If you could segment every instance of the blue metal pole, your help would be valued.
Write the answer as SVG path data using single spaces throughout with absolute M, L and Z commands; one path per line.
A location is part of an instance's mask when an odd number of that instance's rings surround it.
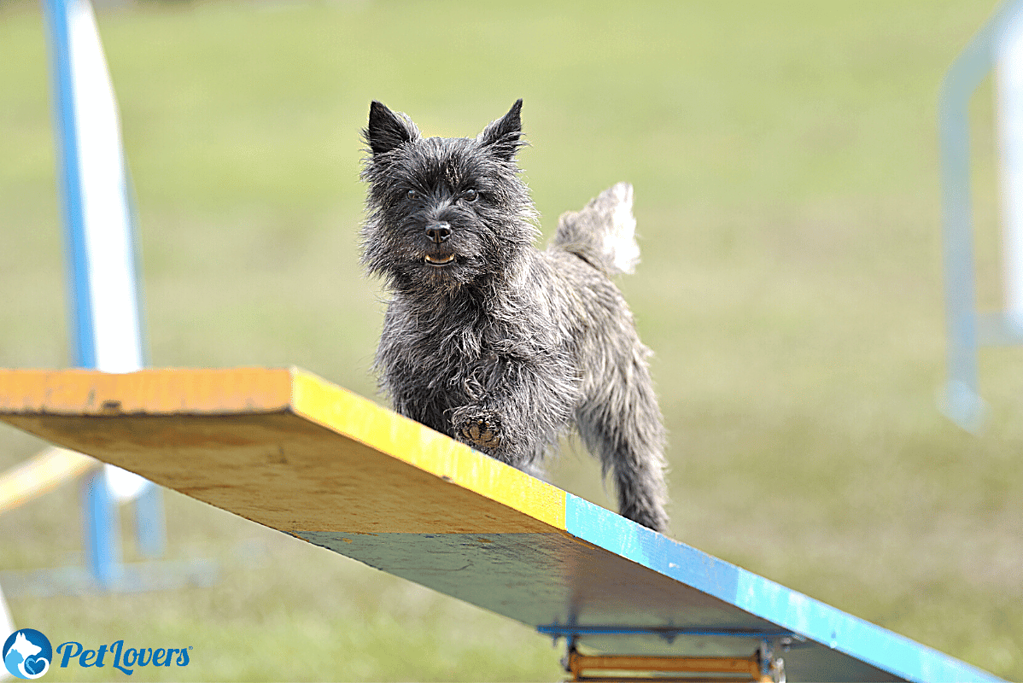
M 135 500 L 136 520 L 136 535 L 140 554 L 144 557 L 153 559 L 163 556 L 166 546 L 165 519 L 162 496 L 162 491 L 157 485 L 149 485 Z
M 120 535 L 120 526 L 117 506 L 111 495 L 102 469 L 90 474 L 84 485 L 87 567 L 100 588 L 109 589 L 116 585 L 122 574 L 122 565 L 119 541 Z
M 975 301 L 975 284 L 970 187 L 968 102 L 975 85 L 967 68 L 974 69 L 978 66 L 974 61 L 963 63 L 962 58 L 947 76 L 942 93 L 939 124 L 941 137 L 945 295 L 947 312 L 948 360 L 949 379 L 946 394 L 946 410 L 950 418 L 964 428 L 973 430 L 979 427 L 980 403 L 978 391 L 977 339 Z
M 140 369 L 143 363 L 141 297 L 137 265 L 137 245 L 134 234 L 134 209 L 130 197 L 130 183 L 123 159 L 116 108 L 89 0 L 42 0 L 48 29 L 59 184 L 64 221 L 71 356 L 75 366 L 118 372 Z M 84 523 L 90 570 L 99 583 L 107 587 L 120 568 L 118 507 L 107 477 L 95 475 L 85 488 Z M 140 549 L 147 557 L 161 554 L 164 546 L 162 501 L 158 489 L 150 483 L 143 488 L 137 517 Z
M 82 185 L 79 175 L 79 150 L 73 89 L 67 5 L 67 0 L 43 0 L 42 4 L 48 28 L 53 110 L 59 185 L 63 216 L 67 270 L 68 309 L 70 321 L 72 365 L 91 368 L 96 366 L 95 336 L 88 262 L 86 255 Z
M 91 282 L 86 245 L 83 190 L 80 175 L 79 141 L 73 79 L 68 4 L 68 0 L 42 0 L 49 33 L 54 120 L 57 144 L 58 174 L 64 221 L 70 327 L 70 345 L 73 365 L 89 368 L 97 366 L 95 327 L 92 305 Z M 83 488 L 83 519 L 87 564 L 90 573 L 101 587 L 109 588 L 116 579 L 120 570 L 119 534 L 114 534 L 114 526 L 118 524 L 118 511 L 101 471 L 90 476 Z

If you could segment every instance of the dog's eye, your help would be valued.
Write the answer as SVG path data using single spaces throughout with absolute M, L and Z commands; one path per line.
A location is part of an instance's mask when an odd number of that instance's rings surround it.
M 417 200 L 421 194 L 417 190 L 413 189 L 409 189 L 407 192 L 407 198 L 410 200 Z
M 470 188 L 462 193 L 462 199 L 467 202 L 471 203 L 476 201 L 478 199 L 479 195 L 478 191 L 474 189 Z

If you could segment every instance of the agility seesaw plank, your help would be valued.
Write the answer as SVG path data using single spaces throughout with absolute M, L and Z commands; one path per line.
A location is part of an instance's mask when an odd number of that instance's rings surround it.
M 0 370 L 0 420 L 59 445 L 85 453 L 222 509 L 527 624 L 550 636 L 571 638 L 582 649 L 611 654 L 747 657 L 764 641 L 783 655 L 789 680 L 857 680 L 977 681 L 998 679 L 985 672 L 656 533 L 481 454 L 300 369 L 254 369 L 148 370 L 121 375 L 81 370 Z

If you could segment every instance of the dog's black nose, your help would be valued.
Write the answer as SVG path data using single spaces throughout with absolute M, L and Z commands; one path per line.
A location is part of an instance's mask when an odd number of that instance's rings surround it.
M 437 244 L 445 242 L 449 237 L 451 233 L 451 229 L 449 224 L 445 222 L 431 223 L 427 226 L 425 231 L 430 240 Z

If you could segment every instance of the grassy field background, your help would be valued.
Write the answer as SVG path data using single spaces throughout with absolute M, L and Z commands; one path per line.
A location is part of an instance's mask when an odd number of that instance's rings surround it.
M 367 396 L 375 391 L 369 368 L 382 316 L 381 288 L 359 272 L 356 234 L 362 211 L 359 136 L 372 98 L 411 114 L 427 135 L 473 135 L 522 96 L 529 146 L 520 157 L 545 227 L 618 179 L 633 182 L 644 260 L 636 275 L 620 280 L 648 346 L 669 430 L 674 537 L 1012 680 L 1023 675 L 1023 350 L 983 351 L 982 390 L 990 409 L 986 431 L 975 438 L 956 429 L 935 408 L 945 369 L 935 102 L 943 72 L 992 10 L 992 0 L 557 3 L 255 2 L 142 2 L 98 15 L 99 24 L 121 109 L 125 145 L 137 193 L 153 366 L 299 365 Z M 168 492 L 170 558 L 213 558 L 223 573 L 215 587 L 148 594 L 8 599 L 16 622 L 57 638 L 103 643 L 123 638 L 150 647 L 195 646 L 188 668 L 138 669 L 133 677 L 196 680 L 556 680 L 561 652 L 530 630 Z M 56 195 L 44 33 L 37 3 L 0 1 L 0 367 L 62 367 L 68 363 L 61 236 Z M 82 562 L 78 491 L 68 486 L 0 517 L 0 570 L 51 567 Z M 1000 306 L 990 83 L 974 99 L 979 298 L 984 307 Z M 613 508 L 589 457 L 570 450 L 551 468 L 554 484 Z M 33 455 L 41 443 L 0 427 L 0 470 Z M 111 678 L 112 669 L 54 669 L 46 679 Z

